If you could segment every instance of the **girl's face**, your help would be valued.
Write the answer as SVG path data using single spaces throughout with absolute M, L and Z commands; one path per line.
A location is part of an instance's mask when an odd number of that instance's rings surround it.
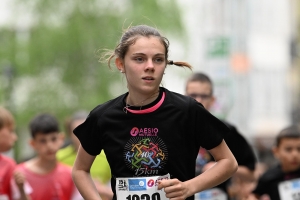
M 148 95 L 157 91 L 161 82 L 162 78 L 166 65 L 165 53 L 165 48 L 158 38 L 153 36 L 151 37 L 142 37 L 138 38 L 134 44 L 129 47 L 124 59 L 116 58 L 116 65 L 118 69 L 124 72 L 127 80 L 127 85 L 129 92 L 133 93 L 137 93 L 143 95 Z

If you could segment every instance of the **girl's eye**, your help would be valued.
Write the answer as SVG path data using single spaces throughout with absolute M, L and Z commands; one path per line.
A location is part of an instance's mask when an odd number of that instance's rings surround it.
M 157 63 L 161 63 L 165 60 L 162 58 L 156 58 L 153 60 Z
M 136 60 L 138 62 L 142 62 L 144 59 L 141 57 L 137 57 L 133 59 Z

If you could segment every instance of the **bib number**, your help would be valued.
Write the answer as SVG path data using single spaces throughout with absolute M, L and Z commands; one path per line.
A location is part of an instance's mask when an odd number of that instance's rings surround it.
M 287 181 L 286 181 L 279 183 L 278 187 L 280 196 L 281 199 L 288 200 L 300 200 L 300 179 L 298 178 L 299 179 L 295 179 Z
M 144 177 L 126 178 L 116 178 L 116 195 L 118 200 L 168 200 L 168 198 L 166 198 L 164 190 L 159 190 L 157 189 L 158 181 L 161 180 L 166 179 L 170 179 L 170 175 L 168 173 L 167 175 L 161 176 Z
M 225 192 L 222 190 L 218 188 L 211 188 L 213 189 L 206 190 L 195 194 L 195 200 L 227 200 L 227 196 Z
M 137 195 L 132 195 L 132 196 L 130 195 L 126 197 L 126 200 L 161 200 L 160 194 L 159 193 L 155 193 L 151 195 L 151 198 L 150 195 L 146 194 L 142 194 L 141 196 Z

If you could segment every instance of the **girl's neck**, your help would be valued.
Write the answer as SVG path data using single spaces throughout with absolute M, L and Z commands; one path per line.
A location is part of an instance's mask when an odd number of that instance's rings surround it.
M 126 101 L 126 105 L 135 106 L 144 106 L 153 102 L 159 95 L 159 89 L 156 90 L 156 91 L 147 95 L 134 94 L 131 92 L 129 92 L 129 93 L 125 101 Z

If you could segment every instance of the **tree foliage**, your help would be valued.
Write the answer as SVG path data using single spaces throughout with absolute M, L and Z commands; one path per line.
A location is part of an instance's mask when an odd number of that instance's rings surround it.
M 149 1 L 131 0 L 116 1 L 96 0 L 83 1 L 75 0 L 71 1 L 47 0 L 30 0 L 26 1 L 16 0 L 13 12 L 20 22 L 23 14 L 30 15 L 30 23 L 21 27 L 14 25 L 7 27 L 0 27 L 0 68 L 1 72 L 0 81 L 0 102 L 10 109 L 16 117 L 17 125 L 19 132 L 26 128 L 30 119 L 38 113 L 47 112 L 54 114 L 61 122 L 74 111 L 78 109 L 90 110 L 97 105 L 104 102 L 120 93 L 117 86 L 121 83 L 119 74 L 110 71 L 105 63 L 98 63 L 98 49 L 114 49 L 122 33 L 122 29 L 126 28 L 131 25 L 144 24 L 155 26 L 160 30 L 171 32 L 180 36 L 181 30 L 179 11 L 175 2 L 170 0 L 153 0 Z

